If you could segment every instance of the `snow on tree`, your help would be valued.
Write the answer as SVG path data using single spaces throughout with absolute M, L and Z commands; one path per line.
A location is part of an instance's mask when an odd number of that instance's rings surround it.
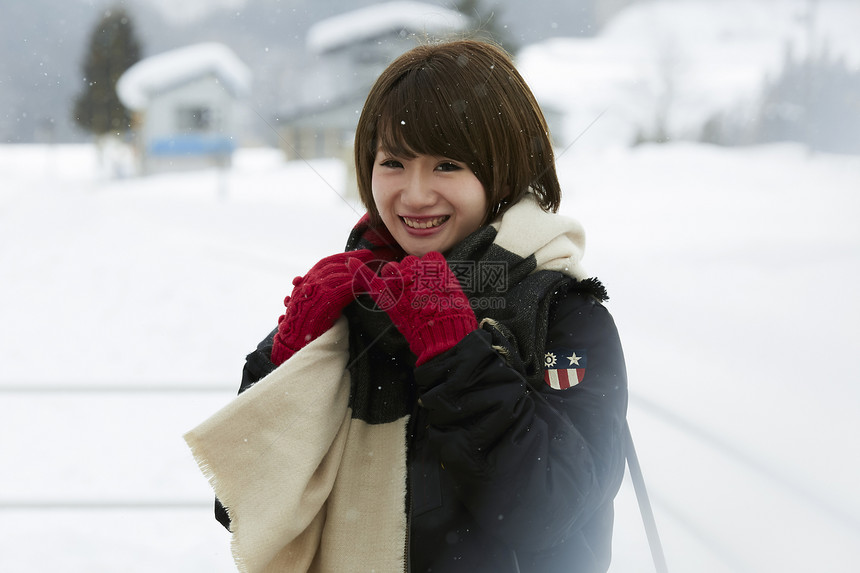
M 762 142 L 790 140 L 806 143 L 811 149 L 840 153 L 860 153 L 860 71 L 854 69 L 841 57 L 835 57 L 825 50 L 818 54 L 812 54 L 804 58 L 799 58 L 789 49 L 782 74 L 766 83 L 764 92 L 757 139 Z

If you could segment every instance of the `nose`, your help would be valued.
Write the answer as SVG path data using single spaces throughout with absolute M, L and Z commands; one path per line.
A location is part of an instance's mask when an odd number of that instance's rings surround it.
M 412 169 L 407 175 L 401 194 L 401 202 L 403 206 L 416 212 L 434 205 L 437 200 L 437 196 L 433 188 L 431 178 L 425 174 L 419 169 Z

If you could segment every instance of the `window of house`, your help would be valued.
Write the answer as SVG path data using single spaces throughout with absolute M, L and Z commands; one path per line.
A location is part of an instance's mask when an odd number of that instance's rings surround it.
M 208 107 L 202 106 L 188 106 L 177 109 L 177 122 L 178 126 L 181 130 L 197 132 L 210 131 L 216 127 L 216 116 L 215 111 Z

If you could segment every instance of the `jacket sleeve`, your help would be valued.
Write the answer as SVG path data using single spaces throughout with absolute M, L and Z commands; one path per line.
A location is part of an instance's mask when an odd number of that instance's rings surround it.
M 271 361 L 271 356 L 274 337 L 277 332 L 276 328 L 264 339 L 260 342 L 255 350 L 246 356 L 246 361 L 243 369 L 242 378 L 238 393 L 239 395 L 270 373 L 276 368 L 275 364 Z M 214 509 L 216 520 L 229 530 L 230 528 L 230 518 L 226 509 L 217 497 L 215 500 Z
M 586 524 L 597 510 L 614 499 L 624 472 L 623 429 L 627 405 L 626 371 L 618 333 L 609 312 L 591 296 L 571 292 L 553 303 L 546 344 L 548 353 L 555 349 L 575 350 L 576 358 L 588 356 L 582 381 L 565 390 L 555 389 L 543 381 L 530 383 L 495 350 L 492 333 L 479 329 L 466 336 L 457 346 L 416 369 L 416 381 L 421 405 L 427 410 L 428 436 L 446 471 L 450 471 L 460 487 L 460 499 L 482 526 L 517 550 L 539 551 L 555 545 Z

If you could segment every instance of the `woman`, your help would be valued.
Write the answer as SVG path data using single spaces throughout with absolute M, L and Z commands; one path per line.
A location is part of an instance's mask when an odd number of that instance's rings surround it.
M 295 282 L 277 329 L 248 356 L 238 399 L 185 436 L 223 504 L 217 507 L 218 519 L 233 532 L 234 555 L 242 570 L 576 572 L 606 571 L 609 565 L 614 499 L 624 472 L 622 432 L 627 404 L 626 375 L 618 333 L 602 302 L 606 291 L 580 267 L 584 237 L 578 223 L 555 214 L 561 198 L 546 124 L 534 97 L 505 52 L 490 44 L 468 40 L 417 47 L 394 61 L 372 87 L 356 130 L 355 157 L 359 191 L 367 212 L 349 236 L 345 252 L 325 258 Z

